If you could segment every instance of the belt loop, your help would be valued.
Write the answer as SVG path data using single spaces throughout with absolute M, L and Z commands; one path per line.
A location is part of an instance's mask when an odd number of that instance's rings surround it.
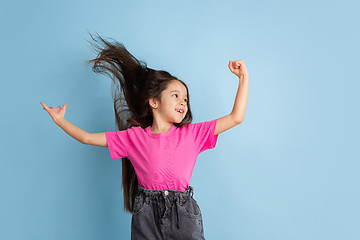
M 191 197 L 193 197 L 193 191 L 194 193 L 193 188 L 194 187 L 189 186 L 190 188 Z

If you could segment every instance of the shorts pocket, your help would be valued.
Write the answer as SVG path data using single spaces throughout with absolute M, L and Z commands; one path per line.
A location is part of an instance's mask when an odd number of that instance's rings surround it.
M 182 208 L 185 215 L 191 218 L 201 218 L 201 211 L 196 201 L 196 200 L 191 197 L 186 201 L 184 202 L 179 206 Z
M 133 215 L 141 213 L 143 211 L 146 204 L 144 197 L 141 195 L 137 195 L 134 202 L 133 207 L 132 213 Z

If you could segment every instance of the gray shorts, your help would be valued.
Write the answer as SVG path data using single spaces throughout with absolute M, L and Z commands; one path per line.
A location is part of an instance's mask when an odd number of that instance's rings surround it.
M 155 240 L 162 239 L 205 239 L 204 236 L 203 224 L 201 211 L 196 201 L 193 197 L 193 187 L 189 186 L 185 191 L 171 190 L 154 190 L 148 189 L 138 184 L 139 193 L 136 196 L 133 209 L 131 224 L 131 240 L 154 239 Z

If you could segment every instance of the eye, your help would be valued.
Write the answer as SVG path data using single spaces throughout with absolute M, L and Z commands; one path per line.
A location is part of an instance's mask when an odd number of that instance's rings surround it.
M 171 96 L 177 95 L 179 94 L 174 94 Z M 187 103 L 187 99 L 183 99 L 186 101 Z

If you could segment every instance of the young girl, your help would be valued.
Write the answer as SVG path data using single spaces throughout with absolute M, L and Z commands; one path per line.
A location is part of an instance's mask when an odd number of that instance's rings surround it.
M 54 122 L 72 137 L 84 144 L 108 147 L 112 159 L 122 158 L 122 184 L 125 210 L 132 214 L 131 231 L 131 239 L 205 239 L 204 234 L 201 210 L 193 196 L 193 188 L 189 184 L 198 154 L 206 150 L 214 148 L 219 134 L 241 123 L 244 118 L 247 104 L 249 79 L 247 68 L 242 60 L 230 61 L 228 66 L 231 72 L 239 77 L 239 84 L 233 109 L 229 115 L 206 122 L 192 123 L 192 114 L 190 108 L 190 98 L 187 85 L 181 80 L 165 71 L 148 68 L 144 62 L 138 60 L 130 53 L 126 49 L 123 44 L 117 42 L 111 43 L 98 36 L 100 40 L 105 44 L 105 48 L 96 47 L 100 50 L 97 58 L 87 61 L 94 64 L 92 71 L 109 75 L 115 84 L 119 84 L 121 91 L 116 90 L 113 96 L 116 123 L 119 130 L 114 132 L 89 133 L 73 125 L 64 119 L 67 104 L 57 108 L 47 106 L 42 102 L 43 109 L 47 111 Z

